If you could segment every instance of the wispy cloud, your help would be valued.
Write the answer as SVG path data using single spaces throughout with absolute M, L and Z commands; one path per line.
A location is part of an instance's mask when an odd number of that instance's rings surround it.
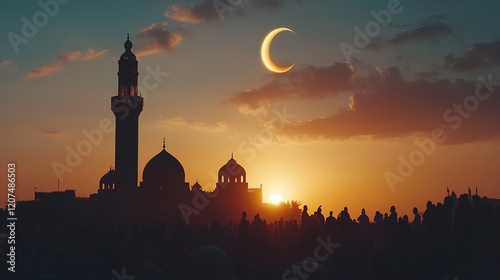
M 108 51 L 108 49 L 103 50 L 98 52 L 92 48 L 88 48 L 87 51 L 87 53 L 80 59 L 83 60 L 92 60 L 97 58 L 107 53 Z
M 492 93 L 487 102 L 478 102 L 478 109 L 473 112 L 463 111 L 466 118 L 460 115 L 456 108 L 463 108 L 465 100 L 469 100 L 475 94 L 477 81 L 472 81 L 440 79 L 434 77 L 430 80 L 424 79 L 410 80 L 403 77 L 399 68 L 391 67 L 386 69 L 382 69 L 366 77 L 357 79 L 359 86 L 351 97 L 350 110 L 344 110 L 337 114 L 323 117 L 288 126 L 284 131 L 284 135 L 293 139 L 301 139 L 306 141 L 317 140 L 340 140 L 358 137 L 389 138 L 416 135 L 430 136 L 435 128 L 443 128 L 448 138 L 445 144 L 457 144 L 474 142 L 500 138 L 500 128 L 497 124 L 500 120 L 498 109 L 500 105 L 500 96 Z M 488 90 L 483 87 L 480 94 L 485 94 Z
M 268 106 L 274 101 L 295 98 L 304 98 L 308 99 L 321 98 L 338 94 L 344 90 L 348 89 L 352 86 L 353 72 L 352 64 L 346 63 L 336 63 L 328 67 L 312 66 L 306 66 L 301 68 L 272 78 L 259 88 L 255 89 L 238 92 L 230 96 L 225 102 L 227 104 L 234 104 L 239 106 L 242 113 L 247 113 L 257 111 L 262 111 L 262 107 Z
M 96 51 L 92 48 L 87 48 L 87 53 L 83 54 L 82 52 L 78 51 L 71 51 L 63 54 L 59 56 L 59 60 L 62 62 L 69 62 L 77 60 L 92 60 L 97 58 L 107 53 L 109 51 L 106 49 L 99 52 Z
M 175 47 L 181 43 L 182 37 L 188 34 L 188 33 L 185 29 L 181 28 L 176 29 L 172 31 L 168 30 L 166 22 L 161 22 L 159 23 L 155 23 L 139 31 L 137 35 L 138 37 L 147 39 L 147 42 L 143 44 L 138 46 L 135 52 L 137 56 L 143 56 L 152 54 L 157 53 L 163 51 L 171 51 Z
M 45 130 L 40 132 L 43 136 L 50 137 L 63 137 L 67 136 L 67 134 L 61 131 L 51 130 Z
M 62 62 L 68 62 L 73 61 L 81 57 L 82 53 L 79 51 L 73 51 L 60 55 L 58 59 Z
M 165 119 L 158 122 L 158 125 L 165 127 L 183 127 L 192 129 L 197 130 L 209 132 L 221 132 L 229 130 L 229 125 L 223 121 L 219 121 L 214 124 L 207 124 L 199 121 L 193 120 L 189 120 L 181 116 L 178 116 L 166 119 Z
M 201 2 L 197 4 L 176 4 L 169 6 L 164 14 L 165 17 L 186 23 L 199 23 L 213 21 L 219 18 L 211 0 L 207 0 Z
M 95 51 L 93 48 L 89 48 L 85 54 L 79 51 L 72 51 L 61 54 L 58 58 L 58 62 L 42 66 L 42 67 L 32 70 L 28 72 L 24 79 L 28 79 L 44 77 L 61 70 L 64 68 L 64 64 L 67 63 L 79 60 L 87 61 L 92 60 L 101 56 L 109 51 L 106 49 L 99 52 Z
M 62 63 L 54 63 L 52 64 L 45 65 L 39 68 L 32 70 L 28 72 L 24 79 L 28 79 L 44 77 L 61 70 L 65 67 Z
M 500 40 L 495 42 L 487 43 L 483 42 L 474 44 L 470 46 L 464 54 L 457 56 L 451 54 L 445 57 L 445 67 L 453 70 L 459 72 L 467 71 L 477 69 L 483 67 L 487 67 L 491 66 L 500 65 Z
M 411 30 L 404 30 L 388 41 L 395 45 L 396 45 L 412 41 L 420 41 L 432 39 L 440 36 L 444 36 L 453 34 L 453 29 L 448 25 L 444 23 L 433 23 L 431 24 L 427 24 L 423 25 Z
M 245 11 L 252 11 L 247 7 L 251 7 L 255 10 L 260 9 L 277 10 L 283 7 L 287 1 L 281 0 L 253 0 L 229 1 L 219 0 L 218 2 L 211 0 L 204 0 L 195 4 L 183 4 L 177 3 L 168 7 L 164 14 L 165 17 L 181 22 L 194 24 L 211 22 L 220 20 L 220 17 L 218 13 L 222 13 L 229 10 L 231 15 L 244 16 L 243 8 L 245 4 Z M 229 13 L 223 15 L 229 15 Z
M 17 71 L 17 66 L 13 64 L 14 63 L 10 60 L 6 59 L 7 60 L 2 61 L 0 65 L 0 67 L 8 72 L 13 72 Z

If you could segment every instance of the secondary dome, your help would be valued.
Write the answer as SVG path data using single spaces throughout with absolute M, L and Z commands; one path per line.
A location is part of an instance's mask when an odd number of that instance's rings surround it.
M 127 39 L 124 44 L 125 51 L 120 57 L 121 60 L 136 60 L 136 56 L 131 52 L 131 49 L 133 45 L 129 38 L 128 33 L 127 35 Z
M 179 186 L 185 184 L 185 172 L 183 167 L 179 161 L 172 155 L 166 151 L 164 146 L 162 151 L 153 157 L 146 165 L 143 171 L 143 185 L 146 187 L 160 188 L 164 188 L 172 186 Z
M 99 189 L 115 189 L 116 183 L 116 171 L 110 168 L 110 169 L 107 173 L 102 176 L 99 182 Z
M 246 173 L 245 169 L 235 161 L 232 154 L 231 157 L 226 164 L 221 167 L 218 174 L 218 181 L 221 182 L 246 182 Z

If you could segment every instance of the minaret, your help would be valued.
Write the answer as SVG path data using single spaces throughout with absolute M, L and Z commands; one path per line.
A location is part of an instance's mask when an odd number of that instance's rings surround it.
M 138 118 L 143 108 L 143 98 L 138 95 L 137 87 L 138 71 L 138 62 L 135 55 L 131 52 L 132 44 L 127 33 L 127 40 L 124 44 L 125 51 L 121 56 L 118 62 L 119 68 L 118 73 L 118 89 L 117 96 L 111 97 L 111 108 L 116 118 L 115 141 L 115 155 L 116 187 L 117 190 L 137 187 L 138 169 Z

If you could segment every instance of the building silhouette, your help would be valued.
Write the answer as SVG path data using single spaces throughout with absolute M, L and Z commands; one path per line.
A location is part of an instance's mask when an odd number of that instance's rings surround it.
M 48 192 L 35 192 L 35 200 L 17 202 L 16 216 L 20 217 L 16 234 L 16 255 L 18 263 L 17 279 L 278 279 L 498 279 L 500 258 L 500 200 L 479 196 L 477 187 L 474 195 L 469 187 L 467 194 L 457 195 L 448 189 L 443 202 L 433 203 L 428 200 L 426 211 L 421 213 L 415 208 L 413 221 L 406 215 L 398 218 L 395 205 L 390 208 L 390 215 L 377 211 L 372 223 L 364 210 L 357 222 L 352 219 L 346 206 L 335 219 L 333 212 L 325 219 L 320 205 L 314 214 L 308 215 L 308 208 L 304 204 L 301 219 L 300 213 L 273 219 L 262 200 L 262 188 L 249 188 L 246 171 L 232 156 L 220 167 L 214 191 L 206 191 L 197 181 L 190 187 L 185 178 L 185 171 L 180 161 L 166 149 L 165 138 L 161 149 L 145 166 L 142 173 L 142 182 L 138 183 L 138 119 L 143 107 L 143 100 L 137 91 L 137 59 L 131 51 L 133 45 L 127 37 L 124 54 L 119 58 L 118 94 L 111 99 L 112 110 L 116 117 L 115 166 L 102 176 L 96 193 L 87 198 L 76 197 L 76 190 Z M 8 252 L 13 245 L 6 243 L 8 234 L 0 231 L 0 249 Z M 0 208 L 0 224 L 8 220 L 8 212 Z M 8 255 L 2 253 L 0 260 L 6 264 Z M 187 224 L 193 221 L 202 225 Z M 254 219 L 247 219 L 249 212 Z
M 119 67 L 118 72 L 118 90 L 117 95 L 111 98 L 111 108 L 115 116 L 116 121 L 115 140 L 115 168 L 116 176 L 115 189 L 130 188 L 137 187 L 138 153 L 138 119 L 143 107 L 143 98 L 138 95 L 137 78 L 138 80 L 138 62 L 135 55 L 131 51 L 133 45 L 127 34 L 127 39 L 124 45 L 125 51 L 120 57 L 118 63 Z
M 114 212 L 118 205 L 148 205 L 149 213 L 142 213 L 147 216 L 152 216 L 167 211 L 169 218 L 182 216 L 180 205 L 192 208 L 202 220 L 218 218 L 223 221 L 238 221 L 242 211 L 246 209 L 253 209 L 257 211 L 262 202 L 262 188 L 248 188 L 245 169 L 237 163 L 233 156 L 220 168 L 214 192 L 208 192 L 197 182 L 191 187 L 185 180 L 185 171 L 180 161 L 167 150 L 164 137 L 162 150 L 148 161 L 142 172 L 142 180 L 138 185 L 138 138 L 139 116 L 143 108 L 143 99 L 138 91 L 137 83 L 138 75 L 138 61 L 132 51 L 133 45 L 128 36 L 124 44 L 125 52 L 120 56 L 118 74 L 118 90 L 117 95 L 111 98 L 111 107 L 116 119 L 115 148 L 115 169 L 111 168 L 100 180 L 97 194 L 91 195 L 92 200 L 98 201 L 97 205 L 106 209 L 105 213 Z M 204 208 L 200 216 L 200 210 L 192 207 L 195 196 L 210 200 Z M 132 217 L 138 213 L 130 213 Z

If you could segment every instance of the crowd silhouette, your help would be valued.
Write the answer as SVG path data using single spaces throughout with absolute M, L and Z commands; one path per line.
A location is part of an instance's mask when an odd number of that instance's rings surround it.
M 125 272 L 138 280 L 147 279 L 294 279 L 497 279 L 500 274 L 500 205 L 493 206 L 486 197 L 464 194 L 458 198 L 453 194 L 436 204 L 429 201 L 422 214 L 415 206 L 411 217 L 398 215 L 397 208 L 393 206 L 386 212 L 375 211 L 372 220 L 364 208 L 356 219 L 351 218 L 348 207 L 344 207 L 337 215 L 331 210 L 325 219 L 321 205 L 311 214 L 307 206 L 303 204 L 301 217 L 268 221 L 257 213 L 242 212 L 240 222 L 223 224 L 215 220 L 209 224 L 149 223 L 130 225 L 101 224 L 85 223 L 79 221 L 44 223 L 29 220 L 19 224 L 17 235 L 18 274 L 28 279 L 118 279 L 114 274 Z M 328 241 L 339 245 L 327 255 L 327 259 L 315 259 L 316 247 Z M 302 274 L 293 274 L 295 267 L 308 267 L 312 268 Z M 284 275 L 288 269 L 292 272 Z

